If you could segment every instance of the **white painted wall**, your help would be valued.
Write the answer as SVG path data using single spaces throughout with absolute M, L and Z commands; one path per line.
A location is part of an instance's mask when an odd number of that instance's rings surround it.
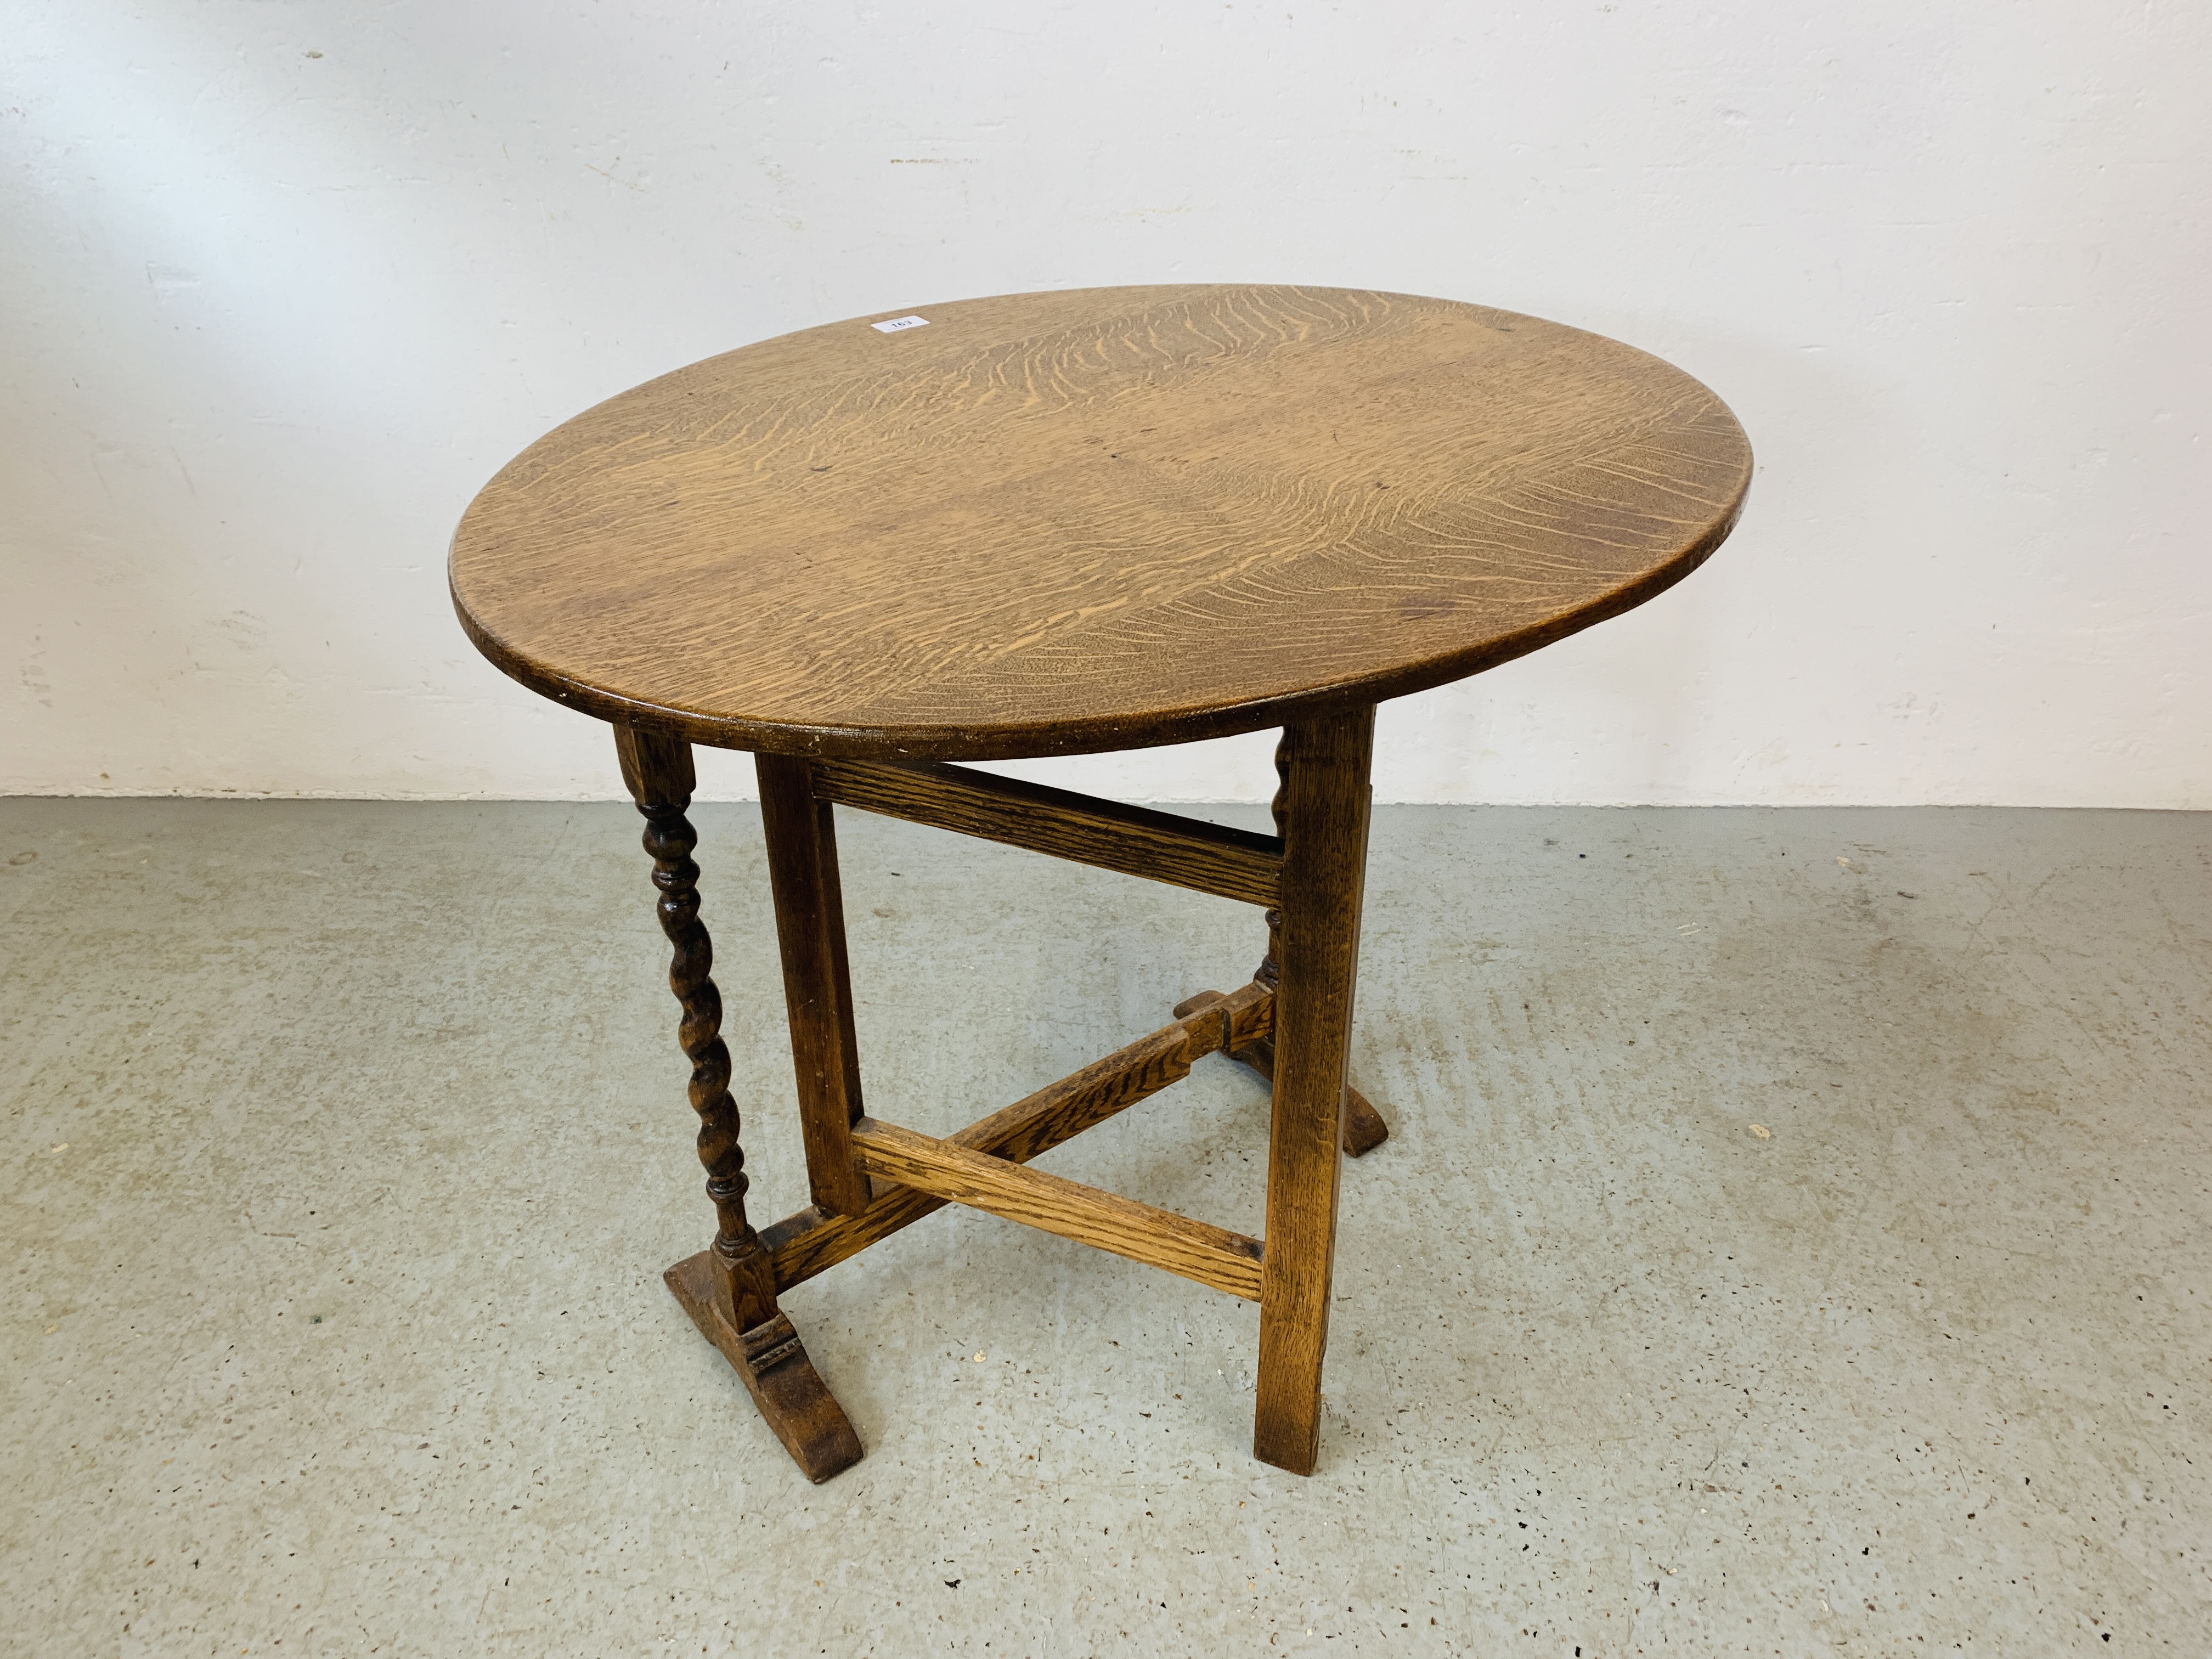
M 928 6 L 205 0 L 0 3 L 0 343 L 7 373 L 0 441 L 0 791 L 562 797 L 615 793 L 604 731 L 510 685 L 473 656 L 447 611 L 441 554 L 463 503 L 504 459 L 561 417 L 654 373 L 751 339 L 851 314 L 1034 287 L 1216 278 L 1366 285 L 1481 301 L 1598 329 L 1672 358 L 1732 402 L 1764 462 L 1741 531 L 1706 570 L 1644 611 L 1468 684 L 1386 709 L 1378 795 L 1430 800 L 2053 803 L 2212 807 L 2212 473 L 2203 452 L 2212 395 L 2207 8 L 2133 0 L 1731 0 L 1511 6 L 939 0 Z M 1140 797 L 1263 798 L 1267 738 L 1054 766 L 1048 775 Z M 745 793 L 750 769 L 719 757 L 708 787 Z

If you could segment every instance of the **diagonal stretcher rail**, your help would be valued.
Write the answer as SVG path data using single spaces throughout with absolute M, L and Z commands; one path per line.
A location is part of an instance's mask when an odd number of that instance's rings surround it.
M 1218 1050 L 1235 1051 L 1272 1036 L 1273 999 L 1267 988 L 1254 983 L 1219 1000 L 948 1138 L 940 1144 L 1019 1165 L 1185 1077 L 1196 1060 Z M 902 1184 L 885 1190 L 858 1214 L 833 1218 L 811 1207 L 763 1230 L 779 1292 L 799 1284 L 943 1206 L 947 1198 Z
M 853 1127 L 853 1142 L 868 1173 L 1173 1273 L 1247 1299 L 1258 1300 L 1261 1292 L 1261 1248 L 1260 1241 L 1160 1208 L 895 1126 L 865 1118 Z

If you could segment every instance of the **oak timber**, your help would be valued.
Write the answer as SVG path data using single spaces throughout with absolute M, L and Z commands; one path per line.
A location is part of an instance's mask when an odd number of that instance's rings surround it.
M 1262 987 L 1248 986 L 948 1137 L 951 1144 L 1016 1163 L 1027 1162 L 1188 1075 L 1191 1064 L 1208 1053 L 1264 1040 L 1272 1029 L 1273 995 Z M 770 1253 L 777 1290 L 787 1290 L 941 1207 L 948 1200 L 913 1188 L 896 1186 L 881 1194 L 859 1215 L 833 1218 L 812 1207 L 767 1227 L 760 1236 Z
M 1256 1300 L 1261 1296 L 1261 1242 L 1192 1218 L 895 1126 L 865 1118 L 854 1127 L 854 1141 L 869 1173 L 1165 1270 L 1239 1297 Z
M 738 1376 L 760 1413 L 811 1482 L 820 1484 L 860 1460 L 864 1450 L 850 1421 L 821 1379 L 790 1321 L 778 1310 L 759 1325 L 741 1332 L 733 1328 L 715 1295 L 711 1252 L 700 1252 L 667 1269 L 663 1279 L 696 1327 L 719 1349 Z
M 645 818 L 717 1229 L 712 1247 L 670 1270 L 669 1283 L 811 1479 L 849 1465 L 860 1447 L 775 1300 L 780 1291 L 952 1200 L 1046 1228 L 1260 1301 L 1255 1455 L 1300 1474 L 1315 1467 L 1342 1154 L 1386 1133 L 1347 1085 L 1375 704 L 1498 665 L 1641 603 L 1692 571 L 1730 532 L 1753 470 L 1741 428 L 1705 386 L 1634 349 L 1556 324 L 1459 302 L 1361 290 L 1243 285 L 1076 290 L 934 305 L 889 334 L 860 318 L 768 341 L 683 368 L 591 409 L 530 447 L 479 492 L 453 538 L 448 577 L 461 625 L 489 661 L 538 693 L 617 725 L 624 776 Z M 1270 942 L 1252 986 L 942 1142 L 863 1116 L 835 854 L 834 799 L 1267 906 Z M 693 742 L 757 753 L 814 1207 L 758 1235 L 744 1216 L 745 1173 L 688 818 Z M 1272 1077 L 1266 1243 L 1052 1176 L 1022 1162 L 1173 1081 L 1218 1048 Z M 1275 837 L 1255 836 L 933 764 L 1137 748 L 1281 726 Z
M 618 724 L 614 731 L 618 762 L 626 787 L 647 823 L 642 845 L 653 861 L 657 918 L 672 949 L 668 983 L 681 1008 L 678 1043 L 693 1065 L 688 1096 L 700 1122 L 696 1146 L 718 1219 L 710 1255 L 724 1318 L 737 1330 L 750 1328 L 776 1312 L 775 1293 L 766 1251 L 746 1215 L 744 1199 L 749 1185 L 740 1139 L 741 1120 L 730 1089 L 731 1058 L 720 1033 L 723 1005 L 711 974 L 714 945 L 700 916 L 699 867 L 690 856 L 698 837 L 686 814 L 696 780 L 690 745 L 659 732 Z
M 1691 376 L 1634 348 L 1553 322 L 1454 301 L 1322 287 L 1189 285 L 1067 290 L 899 307 L 927 325 L 885 334 L 857 318 L 751 344 L 662 376 L 574 417 L 509 462 L 470 504 L 450 547 L 451 592 L 470 637 L 504 672 L 568 707 L 739 750 L 896 759 L 986 758 L 1134 748 L 1251 730 L 1423 690 L 1491 667 L 1640 603 L 1692 571 L 1729 532 L 1752 474 L 1749 446 L 1724 404 Z
M 696 1147 L 719 1222 L 712 1245 L 668 1270 L 664 1279 L 693 1322 L 736 1370 L 762 1415 L 810 1480 L 819 1483 L 859 1461 L 863 1449 L 844 1412 L 819 1376 L 778 1303 L 768 1249 L 747 1220 L 744 1200 L 748 1188 L 738 1110 L 727 1086 L 731 1067 L 726 1047 L 719 1036 L 722 1005 L 711 975 L 712 941 L 699 917 L 698 866 L 690 856 L 698 838 L 685 813 L 696 781 L 690 744 L 664 734 L 617 724 L 614 734 L 622 776 L 647 824 L 642 842 L 653 860 L 658 916 L 673 950 L 669 981 L 682 1009 L 678 1042 L 693 1065 L 690 1098 L 701 1122 Z
M 1277 898 L 1282 845 L 1277 838 L 1029 782 L 937 763 L 888 765 L 827 760 L 814 766 L 815 790 L 823 799 L 1259 905 L 1273 905 Z
M 1379 1112 L 1358 1089 L 1346 1083 L 1344 1152 L 1349 1157 L 1360 1158 L 1388 1140 L 1389 1129 Z M 1237 1039 L 1223 1050 L 1272 1086 L 1273 1076 L 1273 1043 L 1269 1035 Z M 1219 992 L 1204 990 L 1175 1006 L 1177 1018 L 1187 1018 L 1226 1000 Z
M 1368 708 L 1291 725 L 1285 729 L 1285 881 L 1280 923 L 1266 1224 L 1267 1247 L 1261 1301 L 1254 1455 L 1293 1473 L 1311 1474 L 1317 1453 L 1322 1372 L 1328 1334 L 1343 1138 L 1348 1043 L 1353 1006 L 1369 817 L 1374 710 Z
M 851 1214 L 866 1207 L 872 1194 L 855 1161 L 848 1126 L 864 1115 L 832 806 L 813 796 L 807 763 L 775 755 L 756 757 L 763 828 L 784 976 L 786 1001 L 811 1197 L 817 1206 L 831 1213 Z

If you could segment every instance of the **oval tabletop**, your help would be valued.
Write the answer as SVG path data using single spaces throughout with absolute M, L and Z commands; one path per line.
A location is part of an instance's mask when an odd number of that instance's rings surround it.
M 1468 304 L 1376 292 L 1270 286 L 1183 286 L 1061 291 L 962 301 L 812 328 L 705 360 L 617 396 L 561 426 L 503 468 L 468 507 L 451 547 L 451 589 L 465 628 L 489 659 L 526 686 L 605 719 L 633 719 L 734 749 L 884 757 L 988 758 L 1135 747 L 1235 732 L 1431 687 L 1496 665 L 1640 603 L 1692 570 L 1731 529 L 1750 478 L 1749 445 L 1727 406 L 1699 382 L 1650 355 L 1574 328 Z

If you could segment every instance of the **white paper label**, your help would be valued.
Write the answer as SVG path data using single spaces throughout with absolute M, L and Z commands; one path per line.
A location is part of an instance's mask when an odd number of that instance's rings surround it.
M 902 318 L 874 323 L 870 325 L 878 331 L 887 333 L 927 325 L 927 319 L 917 315 L 912 315 Z

